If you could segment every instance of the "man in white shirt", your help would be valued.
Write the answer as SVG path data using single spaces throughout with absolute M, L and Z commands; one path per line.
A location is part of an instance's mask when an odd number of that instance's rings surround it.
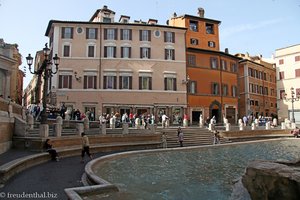
M 168 116 L 165 114 L 163 114 L 162 117 L 162 127 L 165 128 L 166 127 L 166 123 L 168 119 Z

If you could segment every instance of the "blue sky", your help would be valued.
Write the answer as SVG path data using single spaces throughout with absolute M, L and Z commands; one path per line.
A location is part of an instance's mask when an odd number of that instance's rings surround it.
M 49 1 L 31 0 L 0 0 L 0 36 L 6 43 L 18 43 L 20 52 L 23 57 L 23 64 L 19 67 L 27 66 L 25 58 L 30 52 L 34 56 L 37 50 L 41 50 L 46 42 L 48 42 L 48 38 L 44 36 L 49 20 L 53 19 L 57 20 L 74 21 L 88 21 L 97 9 L 102 8 L 105 4 L 110 9 L 116 12 L 116 22 L 120 15 L 127 15 L 131 17 L 131 21 L 141 19 L 146 21 L 150 18 L 157 19 L 159 24 L 165 25 L 167 19 L 175 12 L 179 15 L 187 14 L 192 15 L 197 15 L 197 8 L 201 7 L 205 9 L 205 17 L 218 20 L 222 22 L 219 28 L 220 32 L 220 37 L 221 51 L 228 47 L 231 54 L 250 52 L 249 55 L 256 55 L 260 54 L 264 57 L 270 57 L 274 53 L 276 49 L 296 44 L 300 44 L 300 0 L 191 0 L 95 0 L 53 0 Z M 28 85 L 31 75 L 27 70 L 24 86 Z

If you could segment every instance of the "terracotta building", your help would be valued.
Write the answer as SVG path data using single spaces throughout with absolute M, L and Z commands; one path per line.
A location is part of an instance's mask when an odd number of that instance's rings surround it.
M 92 120 L 98 119 L 100 114 L 121 113 L 154 114 L 157 121 L 164 112 L 171 118 L 171 123 L 177 124 L 179 116 L 183 116 L 187 108 L 186 85 L 181 82 L 186 80 L 185 36 L 186 28 L 158 25 L 156 19 L 150 19 L 146 22 L 140 20 L 131 22 L 129 16 L 121 15 L 119 21 L 115 22 L 115 12 L 105 6 L 101 9 L 97 10 L 89 21 L 64 21 L 50 20 L 45 35 L 49 37 L 49 45 L 52 51 L 52 55 L 57 54 L 61 58 L 58 73 L 51 78 L 49 86 L 49 104 L 59 107 L 64 102 L 69 110 L 78 109 L 82 112 L 92 113 Z
M 276 70 L 275 63 L 270 62 L 266 62 L 261 56 L 249 56 L 249 54 L 237 54 L 238 57 L 243 58 L 240 62 L 239 69 L 239 76 L 238 80 L 240 93 L 239 106 L 240 110 L 239 114 L 239 118 L 252 115 L 256 118 L 260 116 L 269 117 L 277 117 L 277 103 L 276 80 Z
M 187 15 L 177 16 L 176 12 L 169 21 L 169 25 L 172 26 L 187 27 L 186 40 L 187 77 L 189 81 L 187 82 L 188 94 L 188 114 L 191 122 L 195 124 L 199 122 L 199 116 L 201 115 L 205 118 L 210 118 L 214 115 L 218 123 L 223 123 L 223 117 L 226 117 L 230 123 L 237 123 L 238 108 L 237 77 L 238 64 L 239 58 L 229 53 L 227 48 L 224 53 L 219 50 L 219 26 L 221 22 L 217 20 L 209 19 L 204 17 L 204 11 L 201 7 L 198 10 L 198 16 Z

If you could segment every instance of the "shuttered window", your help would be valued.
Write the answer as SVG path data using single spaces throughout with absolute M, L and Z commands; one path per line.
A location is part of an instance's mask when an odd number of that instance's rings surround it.
M 62 89 L 72 89 L 72 76 L 70 75 L 59 75 L 59 88 Z

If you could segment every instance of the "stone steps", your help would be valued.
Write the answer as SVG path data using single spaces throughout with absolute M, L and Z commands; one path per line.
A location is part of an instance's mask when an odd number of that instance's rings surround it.
M 184 137 L 183 145 L 186 146 L 208 145 L 211 145 L 213 142 L 213 134 L 207 130 L 203 129 L 199 129 L 195 130 L 189 129 L 188 130 L 184 129 L 183 131 Z M 177 130 L 171 132 L 169 131 L 165 131 L 165 132 L 167 136 L 167 144 L 168 148 L 177 147 L 181 146 L 180 145 L 178 141 L 177 132 Z

